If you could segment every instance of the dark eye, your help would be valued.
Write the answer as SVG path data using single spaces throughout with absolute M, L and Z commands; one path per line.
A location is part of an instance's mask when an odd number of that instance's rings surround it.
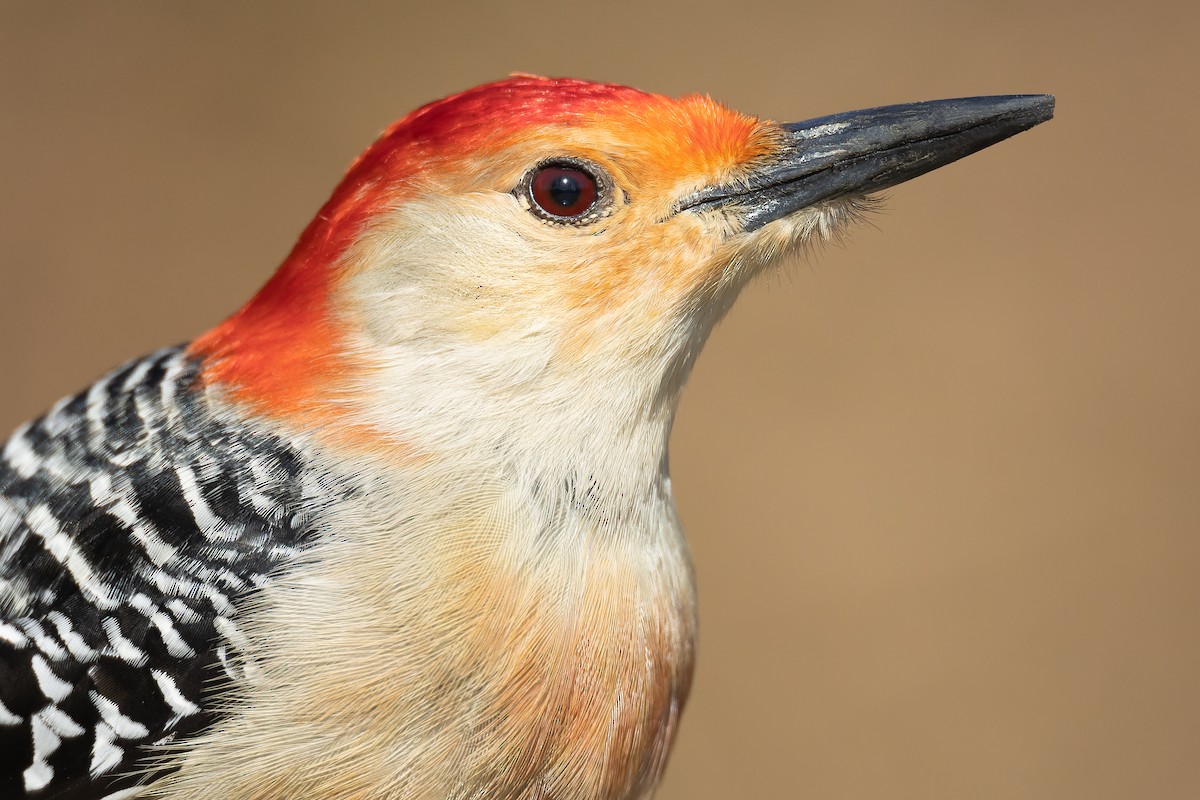
M 541 167 L 535 171 L 529 185 L 531 199 L 538 209 L 553 217 L 566 220 L 584 216 L 595 206 L 598 193 L 596 179 L 589 173 L 575 166 L 564 164 L 550 164 Z

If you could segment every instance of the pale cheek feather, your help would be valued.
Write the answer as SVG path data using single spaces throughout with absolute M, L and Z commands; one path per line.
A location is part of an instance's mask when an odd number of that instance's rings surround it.
M 613 350 L 634 342 L 654 343 L 665 351 L 677 345 L 667 334 L 676 323 L 697 321 L 685 315 L 690 303 L 708 303 L 719 293 L 731 303 L 748 279 L 808 243 L 831 240 L 874 204 L 861 198 L 829 202 L 775 222 L 750 235 L 737 235 L 725 213 L 684 214 L 668 219 L 644 203 L 618 204 L 611 217 L 582 230 L 537 220 L 511 194 L 480 192 L 467 195 L 414 199 L 376 223 L 346 255 L 348 277 L 338 292 L 347 321 L 363 330 L 376 348 L 422 340 L 438 346 L 460 341 L 487 342 L 496 349 L 532 335 L 552 335 L 562 340 L 585 336 Z
M 580 367 L 588 359 L 617 363 L 628 359 L 628 372 L 638 373 L 646 359 L 661 360 L 677 349 L 680 327 L 694 324 L 683 312 L 698 292 L 715 291 L 714 281 L 732 298 L 742 285 L 716 257 L 722 219 L 689 215 L 662 224 L 653 212 L 637 205 L 617 207 L 611 218 L 582 230 L 538 220 L 507 194 L 481 193 L 458 197 L 432 197 L 410 201 L 370 229 L 347 255 L 348 277 L 339 290 L 339 306 L 350 328 L 362 332 L 364 358 L 408 358 L 416 352 L 438 357 L 437 369 L 477 346 L 478 365 L 488 359 L 507 362 L 507 376 L 487 367 L 488 380 Z M 481 382 L 484 391 L 510 386 L 514 381 Z M 630 374 L 637 384 L 654 383 L 656 375 Z M 708 333 L 705 323 L 683 333 L 701 338 Z

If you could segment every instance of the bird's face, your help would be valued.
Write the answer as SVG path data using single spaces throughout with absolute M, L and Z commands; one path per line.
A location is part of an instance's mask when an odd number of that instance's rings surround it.
M 746 235 L 735 208 L 681 208 L 686 199 L 707 187 L 743 183 L 757 170 L 777 162 L 784 138 L 781 126 L 732 112 L 701 96 L 677 100 L 615 88 L 611 93 L 579 98 L 568 92 L 545 115 L 527 114 L 515 125 L 476 126 L 464 118 L 450 138 L 471 141 L 427 155 L 406 175 L 395 205 L 374 217 L 346 257 L 353 306 L 377 342 L 401 343 L 422 331 L 456 345 L 502 347 L 516 340 L 540 340 L 555 369 L 574 370 L 598 360 L 665 359 L 684 342 L 703 334 L 769 252 L 802 239 L 809 232 L 791 220 Z M 556 100 L 547 82 L 523 82 L 521 89 Z M 414 292 L 420 294 L 421 311 L 409 308 Z
M 402 380 L 414 406 L 400 409 L 389 395 L 391 417 L 412 413 L 427 421 L 437 407 L 512 417 L 529 397 L 558 408 L 587 395 L 597 406 L 668 413 L 705 337 L 751 276 L 812 238 L 828 237 L 862 207 L 862 197 L 961 157 L 1048 118 L 1049 98 L 978 98 L 875 109 L 787 125 L 738 114 L 700 95 L 672 99 L 623 87 L 518 76 L 433 103 L 399 120 L 357 160 L 280 271 L 254 301 L 199 346 L 216 356 L 209 376 L 236 386 L 275 386 L 269 404 L 290 392 L 310 404 L 321 386 L 353 385 L 355 397 L 387 395 Z M 257 361 L 237 351 L 243 342 L 276 350 L 256 363 L 285 363 L 282 351 L 304 354 L 285 382 L 272 373 L 244 380 Z

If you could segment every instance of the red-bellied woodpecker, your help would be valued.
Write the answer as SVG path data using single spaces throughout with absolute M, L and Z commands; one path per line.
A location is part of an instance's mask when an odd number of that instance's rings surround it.
M 865 197 L 1048 120 L 1054 101 L 1045 95 L 975 98 L 885 107 L 785 125 L 737 114 L 699 95 L 674 100 L 618 86 L 518 76 L 432 103 L 396 122 L 356 161 L 272 280 L 235 315 L 192 342 L 127 364 L 15 432 L 0 457 L 0 795 L 6 798 L 156 797 L 279 800 L 299 798 L 607 799 L 644 797 L 658 781 L 689 689 L 695 624 L 691 570 L 667 475 L 667 441 L 680 392 L 706 336 L 748 280 L 812 237 L 824 237 L 860 212 Z

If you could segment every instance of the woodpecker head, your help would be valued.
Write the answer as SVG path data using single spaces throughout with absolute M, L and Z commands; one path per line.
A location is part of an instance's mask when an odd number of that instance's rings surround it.
M 632 430 L 642 418 L 669 421 L 680 386 L 710 329 L 751 277 L 809 240 L 827 237 L 857 214 L 865 196 L 955 160 L 1050 118 L 1054 100 L 1044 95 L 938 101 L 854 112 L 792 125 L 738 114 L 700 95 L 673 99 L 614 85 L 517 76 L 432 103 L 399 120 L 359 157 L 277 274 L 246 307 L 192 346 L 205 361 L 205 379 L 233 398 L 300 427 L 328 427 L 339 420 L 427 451 L 468 436 L 460 444 L 496 442 L 502 428 L 577 429 Z

